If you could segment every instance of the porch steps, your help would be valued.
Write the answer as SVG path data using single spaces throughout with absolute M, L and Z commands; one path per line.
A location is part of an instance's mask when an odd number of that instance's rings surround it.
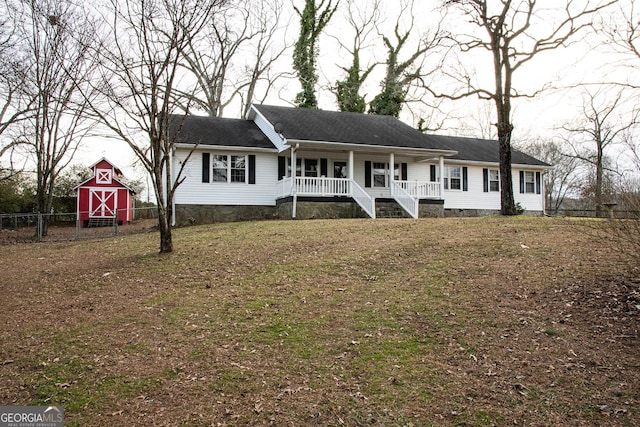
M 113 226 L 113 218 L 90 218 L 86 228 L 99 227 L 106 227 Z
M 400 205 L 394 202 L 376 202 L 376 218 L 409 218 L 410 216 L 404 210 Z

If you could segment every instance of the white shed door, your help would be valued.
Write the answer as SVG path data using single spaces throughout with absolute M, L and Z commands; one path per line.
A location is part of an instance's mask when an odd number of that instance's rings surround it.
M 116 216 L 117 208 L 117 189 L 90 189 L 89 197 L 90 197 L 89 209 L 90 213 L 89 217 L 98 218 L 112 218 Z

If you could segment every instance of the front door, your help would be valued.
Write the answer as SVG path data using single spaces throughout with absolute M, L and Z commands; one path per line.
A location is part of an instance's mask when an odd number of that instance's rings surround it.
M 332 164 L 334 164 L 334 178 L 348 178 L 347 166 L 347 162 L 340 161 L 336 161 Z
M 90 189 L 89 198 L 90 196 L 89 211 L 89 216 L 92 218 L 112 218 L 117 216 L 117 189 Z

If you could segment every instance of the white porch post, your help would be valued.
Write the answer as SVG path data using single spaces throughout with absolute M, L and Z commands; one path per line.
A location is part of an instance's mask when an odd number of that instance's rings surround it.
M 291 147 L 291 174 L 292 190 L 291 188 L 292 196 L 292 219 L 296 219 L 297 201 L 297 173 L 296 166 L 297 162 L 296 157 L 296 151 L 297 146 L 295 147 Z
M 439 159 L 440 179 L 440 198 L 444 200 L 444 156 L 440 156 Z
M 354 153 L 353 151 L 349 151 L 348 158 L 348 178 L 353 180 L 354 178 Z
M 351 149 L 348 154 L 348 177 L 351 181 L 355 181 L 354 160 L 354 153 Z M 350 196 L 352 192 L 351 185 L 349 185 L 349 190 Z
M 393 195 L 393 189 L 394 173 L 395 169 L 394 167 L 395 161 L 395 157 L 394 153 L 390 153 L 389 158 L 389 186 L 391 195 Z

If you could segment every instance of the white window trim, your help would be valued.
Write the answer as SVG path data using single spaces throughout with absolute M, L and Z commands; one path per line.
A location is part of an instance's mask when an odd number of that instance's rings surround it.
M 463 191 L 463 177 L 462 166 L 445 166 L 444 169 L 445 169 L 444 178 L 445 191 Z M 460 188 L 451 188 L 451 172 L 454 168 L 459 170 L 459 177 L 454 177 L 454 179 L 458 179 L 460 182 Z
M 377 162 L 371 161 L 371 180 L 372 188 L 389 188 L 389 162 Z M 384 164 L 384 186 L 375 186 L 375 178 L 376 174 L 374 173 L 376 168 L 375 167 L 376 164 Z M 394 181 L 400 181 L 401 167 L 400 163 L 394 163 Z
M 248 179 L 249 173 L 248 166 L 248 155 L 244 154 L 223 154 L 213 153 L 211 157 L 211 177 L 210 181 L 214 184 L 248 184 Z M 244 181 L 232 181 L 232 170 L 237 169 L 239 170 L 239 168 L 232 168 L 232 157 L 245 157 L 244 172 Z M 214 171 L 222 168 L 215 168 L 215 156 L 226 157 L 226 181 L 219 181 L 214 179 L 215 175 Z
M 488 192 L 500 192 L 500 174 L 499 169 L 493 169 L 489 168 L 488 171 L 487 175 L 488 183 L 487 182 L 488 188 Z M 492 171 L 497 173 L 497 180 L 493 180 L 491 179 L 491 175 Z M 491 183 L 493 182 L 497 182 L 498 188 L 497 190 L 491 188 Z
M 95 180 L 97 184 L 111 184 L 112 182 L 112 170 L 110 169 L 96 169 L 96 180 Z
M 524 194 L 536 194 L 536 173 L 532 171 L 524 171 Z M 533 191 L 528 191 L 528 184 L 532 185 L 531 186 L 531 190 Z M 530 182 L 527 178 L 529 174 L 531 178 Z

